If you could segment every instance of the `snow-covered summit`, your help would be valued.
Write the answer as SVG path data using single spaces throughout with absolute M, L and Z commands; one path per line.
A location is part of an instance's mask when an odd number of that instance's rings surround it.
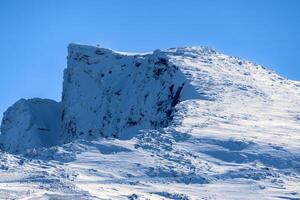
M 172 124 L 177 104 L 185 100 L 198 99 L 202 102 L 211 101 L 232 101 L 233 96 L 240 100 L 253 98 L 271 102 L 277 95 L 281 96 L 298 87 L 296 83 L 282 78 L 275 73 L 251 62 L 234 57 L 225 55 L 207 47 L 188 47 L 172 48 L 165 50 L 156 50 L 151 53 L 134 54 L 114 51 L 109 49 L 71 43 L 68 48 L 68 54 L 67 67 L 64 72 L 63 92 L 61 105 L 62 113 L 57 115 L 55 120 L 60 127 L 54 130 L 63 130 L 59 133 L 55 133 L 54 139 L 60 134 L 59 141 L 65 143 L 79 138 L 94 139 L 99 137 L 130 138 L 134 136 L 141 130 L 162 128 Z M 4 146 L 11 146 L 4 149 L 20 149 L 19 145 L 24 146 L 24 149 L 59 144 L 51 141 L 47 144 L 32 145 L 30 142 L 25 145 L 14 142 L 8 144 L 10 140 L 5 139 Z M 11 125 L 17 129 L 13 134 L 23 133 L 19 135 L 14 135 L 13 139 L 22 138 L 24 133 L 29 137 L 31 130 L 19 125 Z M 8 130 L 5 123 L 8 113 L 14 117 L 20 117 L 20 113 L 10 111 L 5 114 L 2 131 L 9 138 Z M 45 107 L 49 104 L 46 100 Z M 54 109 L 50 107 L 44 110 Z M 31 137 L 30 141 L 35 139 Z

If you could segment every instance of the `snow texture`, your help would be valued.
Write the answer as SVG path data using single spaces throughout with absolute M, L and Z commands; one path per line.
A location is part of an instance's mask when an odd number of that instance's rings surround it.
M 21 100 L 6 111 L 1 128 L 2 134 L 0 139 L 6 152 L 0 152 L 0 199 L 168 199 L 294 199 L 300 199 L 300 82 L 288 80 L 261 66 L 232 56 L 228 56 L 206 47 L 197 47 L 175 48 L 143 54 L 121 53 L 107 49 L 83 45 L 71 44 L 69 48 L 68 65 L 64 73 L 64 82 L 62 104 L 46 100 Z M 44 142 L 43 131 L 37 128 L 50 129 L 52 142 Z M 17 150 L 18 154 L 8 154 Z

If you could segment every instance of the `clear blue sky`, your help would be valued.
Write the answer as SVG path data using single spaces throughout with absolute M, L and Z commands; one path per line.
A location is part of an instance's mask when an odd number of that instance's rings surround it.
M 291 79 L 300 80 L 300 0 L 125 0 L 23 0 L 0 0 L 0 112 L 2 112 L 10 105 L 21 97 L 28 98 L 34 97 L 51 98 L 59 101 L 61 94 L 63 70 L 66 66 L 66 46 L 71 42 L 95 44 L 121 51 L 150 51 L 154 49 L 181 46 L 203 45 L 212 47 L 224 53 L 244 58 L 266 66 Z

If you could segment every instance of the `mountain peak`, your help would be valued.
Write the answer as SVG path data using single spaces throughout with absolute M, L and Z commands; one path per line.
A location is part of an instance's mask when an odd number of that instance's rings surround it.
M 68 48 L 68 65 L 64 72 L 63 92 L 61 102 L 42 99 L 21 99 L 5 112 L 1 127 L 0 144 L 2 150 L 19 155 L 0 152 L 0 176 L 4 178 L 4 183 L 13 186 L 3 191 L 24 190 L 16 195 L 30 196 L 33 185 L 36 192 L 34 198 L 41 194 L 47 198 L 72 199 L 94 199 L 98 198 L 115 199 L 123 198 L 134 199 L 205 199 L 209 198 L 232 199 L 244 199 L 246 193 L 250 199 L 260 199 L 262 195 L 266 197 L 295 199 L 299 193 L 300 167 L 300 83 L 283 78 L 259 65 L 234 57 L 225 55 L 205 47 L 187 47 L 156 50 L 150 53 L 134 54 L 114 51 L 109 49 L 84 45 L 70 44 Z M 231 188 L 238 188 L 239 192 Z
M 269 101 L 278 92 L 271 90 L 278 87 L 282 88 L 283 84 L 290 85 L 295 83 L 284 79 L 260 66 L 231 56 L 227 56 L 207 47 L 182 47 L 163 50 L 158 49 L 150 53 L 137 54 L 120 52 L 105 48 L 71 43 L 68 47 L 68 66 L 64 72 L 63 94 L 61 104 L 57 103 L 61 113 L 57 112 L 56 120 L 62 124 L 61 141 L 66 142 L 79 138 L 113 137 L 122 138 L 131 138 L 143 129 L 155 129 L 165 127 L 173 123 L 173 118 L 176 114 L 176 106 L 182 101 L 193 99 L 216 101 L 230 101 L 233 96 L 238 96 L 242 99 L 250 97 L 264 101 Z M 19 149 L 14 147 L 6 148 L 4 146 L 20 146 L 16 143 L 10 144 L 7 139 L 3 144 L 5 149 Z M 3 137 L 9 138 L 10 129 L 2 128 Z M 20 134 L 13 137 L 26 137 L 22 134 L 33 136 L 26 132 L 28 128 Z M 6 112 L 4 119 L 12 120 L 11 112 Z M 20 100 L 27 106 L 36 100 Z M 25 148 L 34 148 L 45 144 L 33 144 Z M 36 115 L 29 108 L 28 115 Z M 48 105 L 48 101 L 38 100 L 43 104 Z M 19 103 L 13 106 L 18 111 Z M 33 135 L 44 134 L 38 131 Z M 6 127 L 4 122 L 1 126 Z M 50 144 L 58 144 L 54 142 Z

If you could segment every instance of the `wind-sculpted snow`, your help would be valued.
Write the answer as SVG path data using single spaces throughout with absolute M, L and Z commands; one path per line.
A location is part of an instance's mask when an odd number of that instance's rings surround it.
M 65 72 L 61 115 L 64 139 L 72 142 L 56 146 L 30 149 L 18 155 L 0 152 L 0 199 L 129 199 L 179 199 L 183 200 L 218 199 L 300 199 L 300 83 L 283 78 L 259 65 L 219 53 L 211 49 L 200 47 L 176 48 L 145 54 L 133 54 L 119 53 L 106 49 L 73 44 L 69 46 L 68 66 Z M 23 130 L 24 126 L 19 121 L 27 123 L 24 116 L 18 109 L 12 115 L 13 125 L 20 124 L 18 130 Z

